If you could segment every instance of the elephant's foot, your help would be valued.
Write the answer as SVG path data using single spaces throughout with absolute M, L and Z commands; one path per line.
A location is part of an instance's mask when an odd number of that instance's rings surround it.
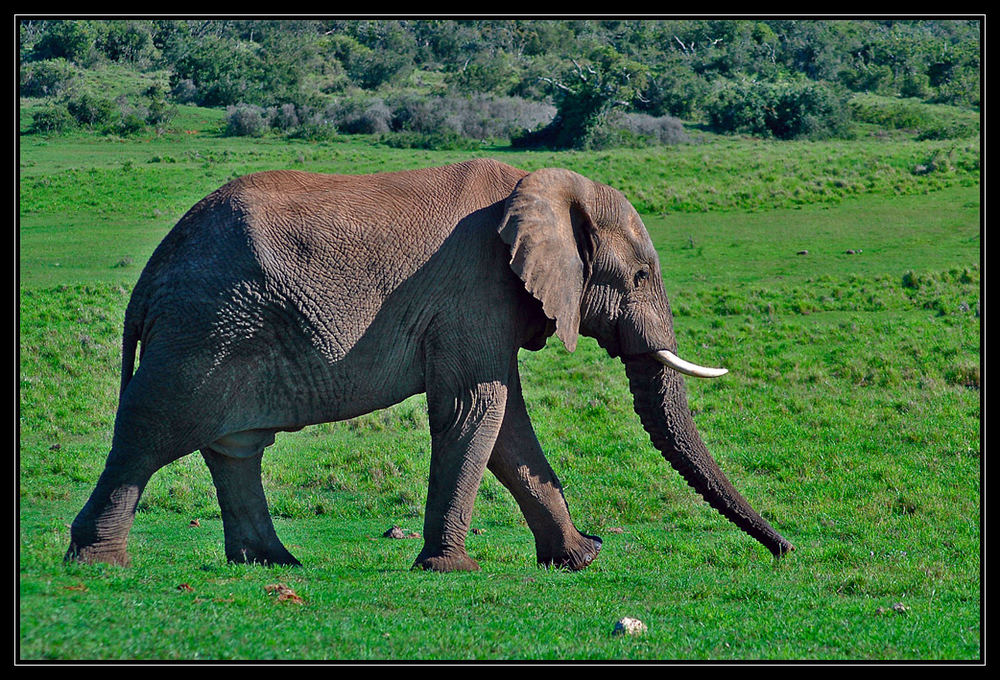
M 561 544 L 557 547 L 536 544 L 537 560 L 540 566 L 576 571 L 584 569 L 597 557 L 602 545 L 602 541 L 599 537 L 582 534 L 578 534 L 573 540 Z
M 76 542 L 72 541 L 64 557 L 64 562 L 79 562 L 85 564 L 103 563 L 120 566 L 129 566 L 131 560 L 125 548 L 117 546 L 105 546 L 97 545 L 79 546 Z
M 412 568 L 440 572 L 463 571 L 479 571 L 481 566 L 463 550 L 459 551 L 439 551 L 429 550 L 425 547 L 416 560 Z
M 66 562 L 78 562 L 86 564 L 103 563 L 127 567 L 131 561 L 127 551 L 128 534 L 133 522 L 135 510 L 144 482 L 122 482 L 122 477 L 130 472 L 127 468 L 108 463 L 89 499 L 73 521 L 70 530 L 70 542 L 64 558 Z
M 231 563 L 248 564 L 257 564 L 265 566 L 301 566 L 300 562 L 279 542 L 277 545 L 257 548 L 242 546 L 238 548 L 227 546 L 226 551 L 227 561 Z

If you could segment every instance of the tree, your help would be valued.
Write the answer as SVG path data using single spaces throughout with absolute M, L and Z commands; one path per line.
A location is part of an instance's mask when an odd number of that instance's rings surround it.
M 63 58 L 71 62 L 79 64 L 85 61 L 89 54 L 94 41 L 95 35 L 91 22 L 76 20 L 54 20 L 47 23 L 43 34 L 35 45 L 33 57 L 37 59 L 50 59 Z
M 301 103 L 305 97 L 301 86 L 309 63 L 316 51 L 313 43 L 294 39 L 293 35 L 271 32 L 260 36 L 260 42 L 244 42 L 237 39 L 212 36 L 201 38 L 194 35 L 179 36 L 171 43 L 167 53 L 173 64 L 171 83 L 174 88 L 185 87 L 195 93 L 196 101 L 202 106 L 225 106 L 244 103 L 266 106 L 288 102 Z
M 644 66 L 623 57 L 605 45 L 594 52 L 589 63 L 582 64 L 572 59 L 573 68 L 562 78 L 546 77 L 540 78 L 553 88 L 557 109 L 556 115 L 550 124 L 537 132 L 530 132 L 511 141 L 516 146 L 541 146 L 553 148 L 591 148 L 613 112 L 629 106 L 641 97 L 641 92 L 647 85 L 648 72 Z
M 932 101 L 959 105 L 980 106 L 981 68 L 979 46 L 978 40 L 967 40 L 953 44 L 942 44 L 930 55 L 927 73 L 929 85 L 937 92 L 932 96 Z
M 105 55 L 112 61 L 135 63 L 150 59 L 153 53 L 153 41 L 150 22 L 117 20 L 107 22 L 98 42 L 98 46 Z
M 518 81 L 517 70 L 510 57 L 504 52 L 491 56 L 482 53 L 471 59 L 459 70 L 447 75 L 446 82 L 458 91 L 473 94 L 477 93 L 508 94 Z
M 693 118 L 701 111 L 710 89 L 710 83 L 696 74 L 691 66 L 689 59 L 679 54 L 672 54 L 662 62 L 647 79 L 647 85 L 635 106 L 639 110 L 654 116 L 669 115 L 682 118 Z

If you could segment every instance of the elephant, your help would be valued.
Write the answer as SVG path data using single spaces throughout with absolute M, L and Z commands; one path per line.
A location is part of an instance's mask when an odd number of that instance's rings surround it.
M 560 482 L 544 456 L 527 412 L 518 371 L 518 350 L 541 350 L 553 334 L 572 352 L 583 334 L 623 363 L 637 413 L 653 444 L 703 499 L 778 557 L 794 547 L 754 510 L 725 477 L 700 438 L 688 406 L 682 374 L 712 378 L 726 372 L 681 360 L 657 254 L 638 212 L 621 192 L 562 167 L 525 171 L 494 160 L 476 159 L 440 167 L 362 175 L 337 175 L 278 170 L 254 173 L 232 180 L 194 205 L 156 247 L 133 289 L 124 315 L 120 392 L 110 452 L 93 492 L 71 525 L 67 560 L 128 565 L 127 540 L 140 495 L 151 476 L 163 465 L 200 450 L 217 491 L 227 561 L 299 565 L 275 534 L 261 480 L 261 457 L 278 432 L 349 419 L 425 392 L 431 443 L 422 549 L 411 567 L 439 571 L 479 570 L 464 546 L 476 495 L 486 469 L 512 494 L 534 538 L 538 565 L 580 570 L 595 560 L 603 541 L 574 527 Z

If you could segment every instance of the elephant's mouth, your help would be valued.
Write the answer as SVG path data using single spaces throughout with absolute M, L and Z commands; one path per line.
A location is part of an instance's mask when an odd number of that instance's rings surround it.
M 658 362 L 667 367 L 686 375 L 702 378 L 712 378 L 719 377 L 727 373 L 728 369 L 722 368 L 704 367 L 685 360 L 668 350 L 664 349 L 653 352 L 652 355 Z
M 702 366 L 686 360 L 682 358 L 669 349 L 654 349 L 659 343 L 648 345 L 644 348 L 634 346 L 645 342 L 628 342 L 629 336 L 623 335 L 620 327 L 617 333 L 612 334 L 594 333 L 586 333 L 596 339 L 598 343 L 612 358 L 621 357 L 623 361 L 639 359 L 647 357 L 654 359 L 660 364 L 682 374 L 700 378 L 715 378 L 727 374 L 729 369 Z

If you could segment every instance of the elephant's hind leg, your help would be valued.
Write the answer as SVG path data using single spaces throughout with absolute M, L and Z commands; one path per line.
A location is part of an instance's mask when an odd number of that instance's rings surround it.
M 138 501 L 151 476 L 162 467 L 194 450 L 194 446 L 187 447 L 184 442 L 175 437 L 169 426 L 134 401 L 123 404 L 117 415 L 112 446 L 103 471 L 93 492 L 71 525 L 70 544 L 64 559 L 90 563 L 100 562 L 127 565 L 130 560 L 126 550 L 128 537 L 133 522 Z
M 105 467 L 94 490 L 83 508 L 73 521 L 70 531 L 70 544 L 65 555 L 65 560 L 87 563 L 106 563 L 126 566 L 131 562 L 127 550 L 127 538 L 133 522 L 138 500 L 152 472 L 142 471 L 121 462 L 121 455 L 113 447 Z
M 573 524 L 559 481 L 545 458 L 534 432 L 522 398 L 519 381 L 516 372 L 510 388 L 504 420 L 488 465 L 489 469 L 514 496 L 535 538 L 537 560 L 540 565 L 577 570 L 585 568 L 596 558 L 602 543 L 600 538 L 580 533 Z
M 261 482 L 261 464 L 264 448 L 274 441 L 274 431 L 251 431 L 224 437 L 201 451 L 211 473 L 222 515 L 226 557 L 229 562 L 254 563 L 269 565 L 300 565 L 299 561 L 287 550 L 276 535 Z

